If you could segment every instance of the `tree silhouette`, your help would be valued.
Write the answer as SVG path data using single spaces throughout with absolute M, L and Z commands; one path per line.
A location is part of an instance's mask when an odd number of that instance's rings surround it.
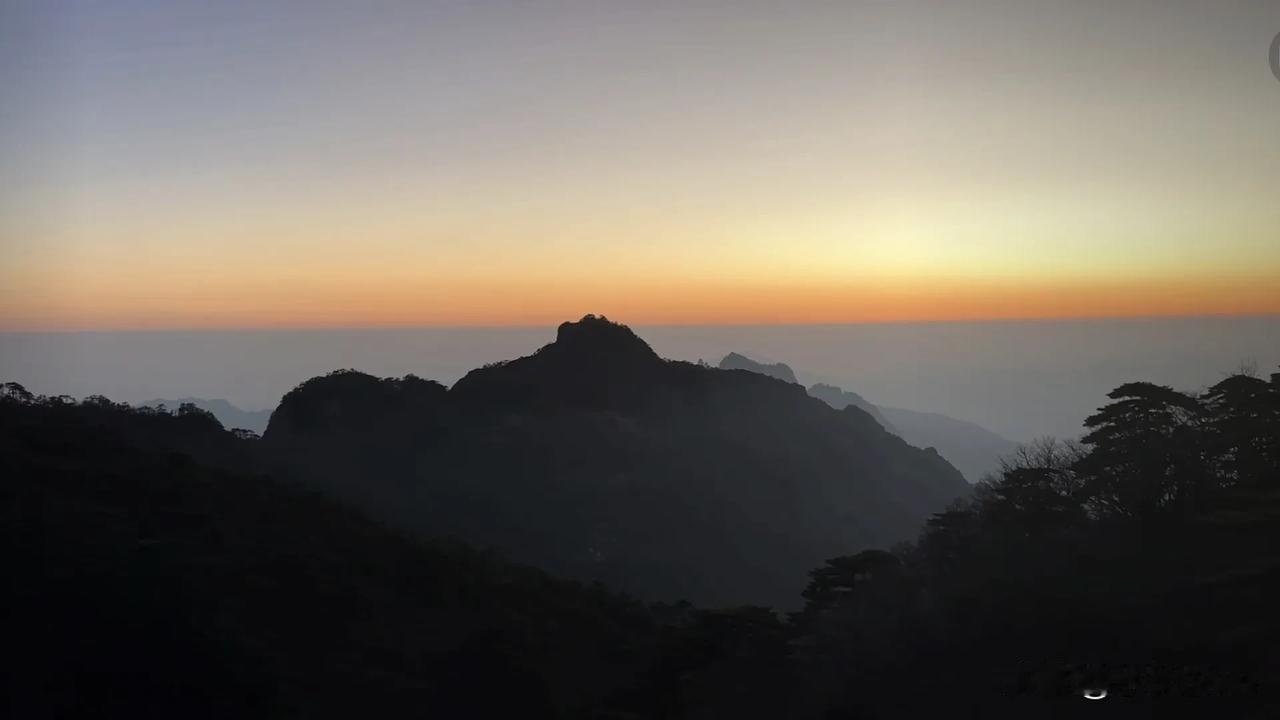
M 13 382 L 6 382 L 0 385 L 0 399 L 25 404 L 29 404 L 35 401 L 35 396 L 19 383 Z
M 1225 483 L 1253 488 L 1259 488 L 1280 483 L 1280 383 L 1266 381 L 1244 374 L 1235 374 L 1210 387 L 1203 397 L 1209 417 L 1206 428 L 1207 444 Z
M 1079 443 L 1061 441 L 1054 438 L 1042 438 L 1022 447 L 1001 461 L 1000 476 L 982 481 L 975 490 L 975 495 L 980 498 L 985 522 L 1008 529 L 1023 537 L 1057 530 L 1083 522 L 1086 517 L 1083 481 L 1076 466 L 1087 454 Z
M 1195 398 L 1167 387 L 1146 382 L 1123 384 L 1108 394 L 1114 401 L 1086 419 L 1085 426 L 1090 430 L 1083 439 L 1091 450 L 1075 467 L 1084 477 L 1085 492 L 1093 509 L 1105 515 L 1150 519 L 1171 508 L 1188 514 L 1198 506 L 1211 479 L 1205 466 L 1199 425 L 1202 419 L 1202 407 Z

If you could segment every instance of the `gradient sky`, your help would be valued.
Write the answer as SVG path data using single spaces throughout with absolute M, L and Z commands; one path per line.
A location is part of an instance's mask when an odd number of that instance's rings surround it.
M 93 2 L 0 2 L 0 330 L 552 323 L 596 311 L 634 324 L 832 322 L 1280 312 L 1280 84 L 1267 67 L 1267 49 L 1280 27 L 1280 3 L 1271 0 L 1183 2 L 659 2 Z

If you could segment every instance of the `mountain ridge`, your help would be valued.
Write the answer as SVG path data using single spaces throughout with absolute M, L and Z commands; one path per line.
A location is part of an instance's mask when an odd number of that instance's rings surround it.
M 271 409 L 252 411 L 241 408 L 222 398 L 181 397 L 176 399 L 164 399 L 158 398 L 136 404 L 137 407 L 158 408 L 162 406 L 174 410 L 187 402 L 214 415 L 224 427 L 230 429 L 239 428 L 249 430 L 259 434 L 265 431 L 272 413 Z
M 804 578 L 796 571 L 833 554 L 910 539 L 923 519 L 969 489 L 960 473 L 936 453 L 911 447 L 856 407 L 838 411 L 806 393 L 803 387 L 759 375 L 662 359 L 630 329 L 599 316 L 559 326 L 556 340 L 523 357 L 472 370 L 450 388 L 416 378 L 384 379 L 347 371 L 309 380 L 284 397 L 262 439 L 268 448 L 304 470 L 303 478 L 407 529 L 447 534 L 514 553 L 515 558 L 574 578 L 598 580 L 625 590 L 696 600 L 791 605 Z M 303 420 L 327 417 L 321 426 Z
M 792 368 L 784 363 L 762 363 L 735 352 L 730 352 L 722 358 L 718 366 L 721 369 L 727 369 L 746 370 L 769 376 L 793 384 L 800 384 Z
M 971 484 L 999 470 L 1001 459 L 1016 451 L 1018 444 L 978 424 L 938 413 L 924 412 L 875 405 L 857 393 L 828 383 L 817 383 L 808 388 L 808 393 L 835 408 L 856 407 L 872 416 L 882 427 L 919 448 L 934 448 L 960 471 Z M 766 364 L 758 362 L 736 352 L 731 352 L 720 362 L 720 367 L 731 367 L 794 382 L 795 372 L 785 363 Z

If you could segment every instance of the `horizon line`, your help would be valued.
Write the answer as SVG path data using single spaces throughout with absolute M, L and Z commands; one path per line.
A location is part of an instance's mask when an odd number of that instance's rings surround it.
M 400 330 L 526 330 L 558 327 L 565 322 L 576 322 L 591 314 L 631 328 L 721 328 L 732 327 L 751 328 L 774 327 L 838 327 L 884 325 L 949 325 L 1048 322 L 1196 320 L 1280 318 L 1280 312 L 1260 311 L 1255 312 L 1110 315 L 1101 314 L 920 319 L 789 322 L 747 322 L 737 321 L 715 322 L 629 322 L 601 313 L 587 313 L 567 320 L 517 323 L 453 323 L 336 325 L 253 325 L 163 326 L 159 327 L 129 326 L 94 328 L 0 328 L 0 334 L 10 335 L 138 334 L 150 333 L 313 332 L 393 331 Z

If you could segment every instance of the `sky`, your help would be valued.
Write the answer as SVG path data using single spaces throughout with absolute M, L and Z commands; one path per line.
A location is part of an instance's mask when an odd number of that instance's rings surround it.
M 606 2 L 237 2 L 35 2 L 0 0 L 0 331 L 547 324 L 594 312 L 635 324 L 766 324 L 1280 313 L 1280 83 L 1268 67 L 1268 49 L 1280 28 L 1280 4 L 1273 0 L 1126 2 L 918 2 Z

